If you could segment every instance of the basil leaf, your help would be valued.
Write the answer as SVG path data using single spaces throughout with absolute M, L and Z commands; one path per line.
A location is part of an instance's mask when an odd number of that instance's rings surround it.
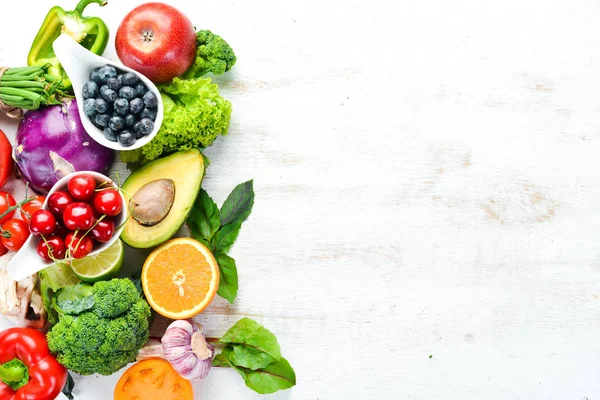
M 205 190 L 201 188 L 197 198 L 191 210 L 190 215 L 187 220 L 188 224 L 193 235 L 209 240 L 216 233 L 220 226 L 220 213 L 218 207 Z
M 227 345 L 217 357 L 221 356 L 220 360 L 224 359 L 228 360 L 229 366 L 237 371 L 244 379 L 246 386 L 258 393 L 263 394 L 270 394 L 275 392 L 293 387 L 296 383 L 296 376 L 293 369 L 287 360 L 283 358 L 270 364 L 266 367 L 255 370 L 237 366 L 232 363 L 230 358 L 233 352 L 232 348 Z
M 255 348 L 243 345 L 230 345 L 227 347 L 231 347 L 232 351 L 229 355 L 229 361 L 233 364 L 237 366 L 255 370 L 266 367 L 270 364 L 277 360 L 269 354 Z
M 210 249 L 210 243 L 205 239 L 199 236 L 193 235 L 193 239 L 201 243 L 205 246 Z
M 224 226 L 219 229 L 211 242 L 212 246 L 210 247 L 213 252 L 221 252 L 225 253 L 229 250 L 235 241 L 237 237 L 241 227 L 241 223 L 232 223 Z
M 237 185 L 227 198 L 221 207 L 220 216 L 220 226 L 222 227 L 228 224 L 235 223 L 243 223 L 251 213 L 254 202 L 253 179 L 244 183 Z
M 221 252 L 216 252 L 215 258 L 219 267 L 220 277 L 217 294 L 227 300 L 228 300 L 232 305 L 237 295 L 238 289 L 238 277 L 236 264 L 234 259 Z
M 252 319 L 245 317 L 240 320 L 225 333 L 219 340 L 220 343 L 229 344 L 240 344 L 251 347 L 268 354 L 277 360 L 281 359 L 281 354 L 280 347 L 274 334 Z

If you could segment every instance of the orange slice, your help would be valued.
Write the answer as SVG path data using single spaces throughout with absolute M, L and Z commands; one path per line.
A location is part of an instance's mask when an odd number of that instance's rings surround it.
M 189 318 L 203 311 L 212 301 L 216 294 L 219 284 L 219 273 L 218 266 L 210 250 L 196 240 L 189 238 L 177 238 L 166 242 L 151 253 L 143 264 L 141 280 L 144 293 L 149 304 L 156 312 L 170 319 L 182 319 Z

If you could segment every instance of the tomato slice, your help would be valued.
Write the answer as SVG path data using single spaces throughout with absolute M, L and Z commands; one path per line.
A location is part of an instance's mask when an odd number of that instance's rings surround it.
M 136 399 L 153 400 L 194 400 L 192 384 L 177 373 L 168 361 L 156 358 L 158 359 L 148 359 L 137 363 L 125 371 L 117 383 L 114 392 L 114 400 L 132 400 Z
M 11 176 L 14 168 L 14 162 L 12 158 L 12 146 L 10 142 L 4 132 L 0 129 L 0 188 L 2 188 L 6 183 Z

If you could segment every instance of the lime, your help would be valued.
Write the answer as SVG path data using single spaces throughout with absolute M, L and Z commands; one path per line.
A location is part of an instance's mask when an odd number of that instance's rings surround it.
M 122 242 L 119 238 L 117 241 L 105 250 L 95 255 L 91 255 L 80 259 L 76 259 L 72 261 L 71 267 L 76 276 L 83 281 L 88 282 L 95 282 L 101 280 L 109 279 L 115 276 L 119 271 L 123 263 L 124 251 Z

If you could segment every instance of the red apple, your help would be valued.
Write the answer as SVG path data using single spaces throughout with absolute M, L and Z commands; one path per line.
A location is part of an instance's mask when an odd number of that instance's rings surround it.
M 192 21 L 177 9 L 164 3 L 145 3 L 133 9 L 122 21 L 116 33 L 115 45 L 118 57 L 125 65 L 141 73 L 154 82 L 159 83 L 166 82 L 184 73 L 193 63 L 196 55 L 196 35 Z

